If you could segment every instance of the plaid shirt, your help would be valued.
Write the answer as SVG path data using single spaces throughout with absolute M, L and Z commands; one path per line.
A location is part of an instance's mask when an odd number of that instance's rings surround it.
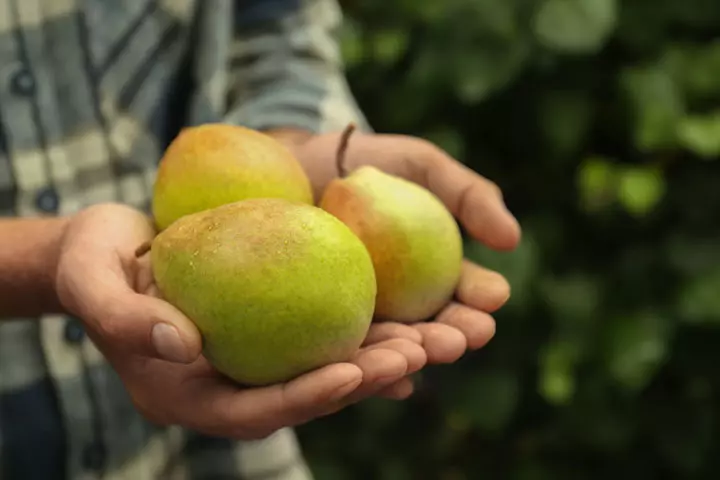
M 6 216 L 67 215 L 96 202 L 119 201 L 147 211 L 157 162 L 168 143 L 184 125 L 213 121 L 238 123 L 255 128 L 297 127 L 317 132 L 340 128 L 351 120 L 365 124 L 346 86 L 334 35 L 342 16 L 332 0 L 0 0 L 0 214 Z M 162 428 L 149 424 L 136 412 L 119 378 L 87 337 L 79 320 L 59 315 L 0 322 L 0 480 L 108 479 L 212 479 L 303 480 L 312 478 L 291 429 L 285 429 L 262 441 L 236 442 L 202 436 L 176 427 Z

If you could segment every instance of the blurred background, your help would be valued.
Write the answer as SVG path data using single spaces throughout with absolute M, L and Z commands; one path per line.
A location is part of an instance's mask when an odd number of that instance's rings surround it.
M 346 16 L 342 45 L 353 91 L 376 130 L 415 134 L 434 140 L 461 161 L 499 183 L 524 229 L 523 243 L 514 253 L 495 253 L 467 240 L 467 256 L 508 276 L 514 292 L 509 304 L 497 315 L 497 335 L 488 346 L 450 367 L 430 368 L 420 376 L 416 394 L 407 402 L 372 400 L 298 429 L 318 480 L 493 479 L 527 480 L 600 479 L 715 479 L 720 465 L 720 114 L 720 0 L 359 0 L 342 2 Z

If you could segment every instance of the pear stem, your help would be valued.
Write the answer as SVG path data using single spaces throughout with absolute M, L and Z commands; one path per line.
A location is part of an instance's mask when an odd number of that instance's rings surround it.
M 151 250 L 152 242 L 153 241 L 148 240 L 139 246 L 135 251 L 135 257 L 137 258 L 141 257 L 147 253 Z
M 336 158 L 336 162 L 338 174 L 340 178 L 344 178 L 348 173 L 345 167 L 345 159 L 350 137 L 356 128 L 355 123 L 351 122 L 347 126 L 343 131 L 341 135 L 337 151 Z

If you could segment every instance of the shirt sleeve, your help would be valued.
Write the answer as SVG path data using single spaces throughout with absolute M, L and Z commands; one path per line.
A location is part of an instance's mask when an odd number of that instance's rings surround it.
M 295 128 L 317 133 L 342 129 L 350 122 L 355 122 L 360 129 L 369 130 L 369 126 L 351 93 L 345 77 L 338 36 L 342 21 L 342 13 L 336 0 L 242 0 L 236 2 L 233 43 L 231 51 L 228 96 L 229 108 L 225 121 L 261 130 L 276 128 Z

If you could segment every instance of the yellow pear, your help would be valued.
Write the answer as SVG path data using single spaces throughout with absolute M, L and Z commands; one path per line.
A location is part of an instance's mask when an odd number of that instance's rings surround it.
M 183 129 L 171 143 L 160 161 L 153 191 L 152 210 L 157 229 L 162 230 L 182 216 L 248 198 L 280 198 L 313 204 L 314 200 L 310 182 L 299 162 L 284 145 L 265 133 L 236 125 L 210 123 Z
M 244 385 L 266 385 L 287 381 L 301 374 L 331 363 L 349 360 L 362 344 L 372 320 L 376 293 L 376 281 L 370 256 L 362 242 L 339 220 L 315 206 L 289 200 L 268 198 L 239 201 L 182 217 L 156 236 L 150 247 L 151 263 L 155 280 L 162 297 L 181 311 L 196 324 L 203 338 L 203 348 L 206 358 L 223 374 Z
M 427 189 L 397 176 L 391 175 L 371 166 L 363 166 L 343 178 L 334 179 L 326 187 L 319 206 L 345 223 L 364 243 L 371 255 L 377 280 L 377 293 L 375 313 L 378 318 L 408 323 L 428 319 L 439 311 L 451 298 L 459 279 L 463 257 L 461 232 L 454 218 L 439 199 Z

